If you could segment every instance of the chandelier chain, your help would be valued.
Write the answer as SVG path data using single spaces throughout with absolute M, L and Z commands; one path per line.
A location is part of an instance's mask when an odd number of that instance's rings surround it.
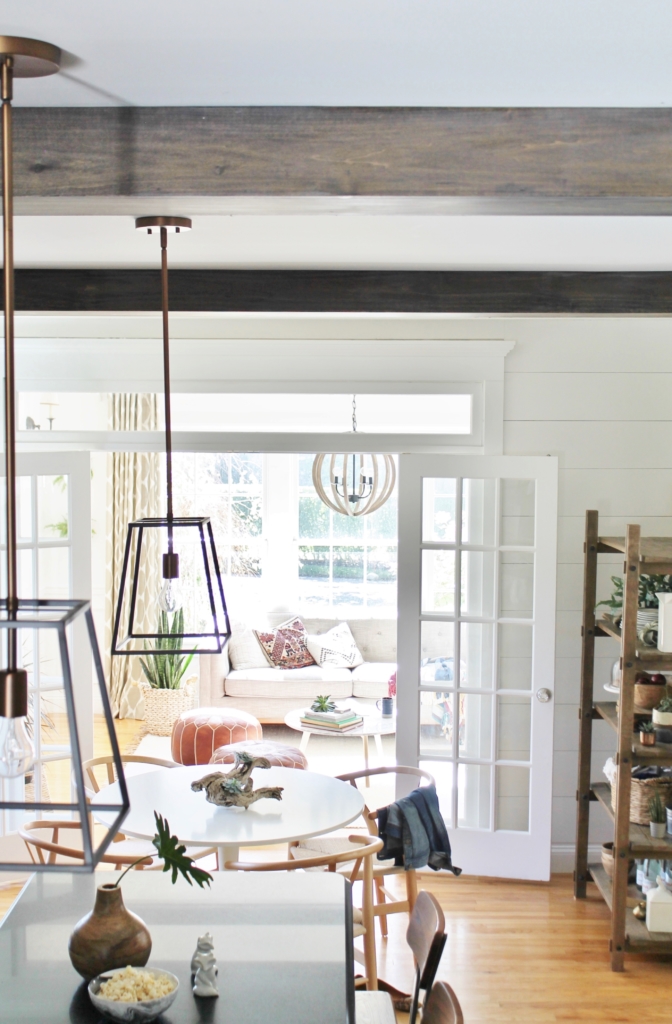
M 353 394 L 352 403 L 352 426 L 353 432 L 357 432 L 357 427 L 356 404 L 356 395 Z

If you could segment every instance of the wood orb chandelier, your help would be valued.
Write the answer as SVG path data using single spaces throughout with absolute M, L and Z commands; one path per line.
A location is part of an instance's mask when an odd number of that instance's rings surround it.
M 347 454 L 320 454 L 315 457 L 312 469 L 312 478 L 315 489 L 322 502 L 335 512 L 352 517 L 357 517 L 373 513 L 384 505 L 392 494 L 396 481 L 396 464 L 391 454 Z M 357 433 L 356 396 L 353 395 L 352 414 L 352 432 Z M 323 480 L 323 468 L 326 459 L 329 459 L 329 485 L 326 489 Z

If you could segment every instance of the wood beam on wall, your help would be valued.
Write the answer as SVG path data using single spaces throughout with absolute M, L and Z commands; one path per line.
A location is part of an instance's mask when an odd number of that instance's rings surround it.
M 296 312 L 558 314 L 672 314 L 672 272 L 505 272 L 244 270 L 171 270 L 170 277 L 170 305 L 173 312 Z M 25 312 L 127 312 L 160 310 L 160 283 L 158 270 L 136 270 L 20 269 L 16 271 L 16 309 Z
M 38 201 L 88 199 L 92 210 L 105 199 L 192 197 L 453 197 L 490 202 L 490 209 L 518 209 L 521 203 L 549 211 L 554 202 L 578 202 L 619 212 L 631 202 L 656 212 L 672 209 L 672 109 L 566 108 L 318 108 L 304 107 L 15 108 L 15 186 L 18 213 L 40 210 Z

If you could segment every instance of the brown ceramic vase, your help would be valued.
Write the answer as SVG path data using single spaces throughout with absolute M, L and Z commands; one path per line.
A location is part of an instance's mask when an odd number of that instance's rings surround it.
M 88 981 L 104 971 L 129 965 L 136 967 L 144 966 L 148 962 L 152 944 L 149 932 L 143 921 L 125 908 L 120 888 L 108 884 L 98 887 L 94 909 L 76 924 L 69 941 L 69 953 L 72 964 L 79 974 Z

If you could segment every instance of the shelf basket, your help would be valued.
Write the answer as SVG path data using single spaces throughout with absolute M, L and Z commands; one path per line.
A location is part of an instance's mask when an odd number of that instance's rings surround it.
M 651 820 L 649 812 L 649 801 L 658 791 L 665 805 L 672 794 L 672 779 L 668 778 L 638 779 L 632 777 L 631 784 L 630 807 L 630 822 L 644 826 L 649 825 Z M 611 785 L 611 808 L 616 812 L 615 786 Z

